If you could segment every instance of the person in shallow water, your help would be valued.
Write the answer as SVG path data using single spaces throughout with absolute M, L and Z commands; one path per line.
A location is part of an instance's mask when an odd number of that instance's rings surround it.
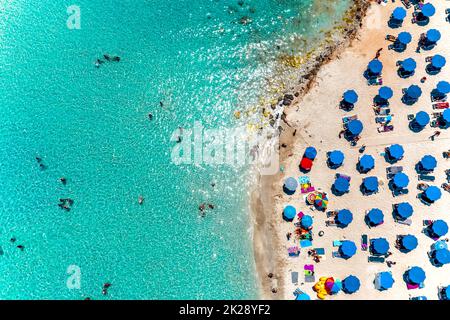
M 111 283 L 105 283 L 103 286 L 102 290 L 102 294 L 105 295 L 108 293 L 108 289 L 111 287 Z
M 138 198 L 138 202 L 140 206 L 141 205 L 143 204 L 145 199 L 144 198 L 141 194 Z

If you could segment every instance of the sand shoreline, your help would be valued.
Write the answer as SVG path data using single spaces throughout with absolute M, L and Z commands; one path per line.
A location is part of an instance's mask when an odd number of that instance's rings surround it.
M 275 199 L 282 197 L 278 181 L 283 173 L 279 172 L 274 175 L 262 175 L 257 171 L 254 189 L 251 194 L 250 201 L 250 206 L 253 222 L 253 247 L 257 276 L 260 290 L 259 299 L 285 299 L 285 281 L 283 276 L 286 267 L 283 261 L 284 253 L 279 251 L 282 246 L 282 238 L 277 226 L 279 221 L 274 213 L 275 209 Z M 299 93 L 291 104 L 295 106 L 307 94 L 314 84 L 319 70 L 326 64 L 337 58 L 339 54 L 349 47 L 361 29 L 363 20 L 371 4 L 371 0 L 354 0 L 354 6 L 350 9 L 353 20 L 344 26 L 345 34 L 338 40 L 328 45 L 317 54 L 302 72 L 302 81 L 291 91 Z M 285 122 L 280 124 L 282 128 L 281 133 L 278 137 L 280 145 L 287 146 L 280 148 L 279 157 L 280 163 L 284 163 L 291 156 L 295 138 L 293 134 L 295 129 Z M 272 273 L 272 277 L 267 276 Z M 276 292 L 271 291 L 276 288 Z

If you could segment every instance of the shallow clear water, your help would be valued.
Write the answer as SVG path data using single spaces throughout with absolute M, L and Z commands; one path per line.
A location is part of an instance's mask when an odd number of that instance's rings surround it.
M 198 120 L 206 127 L 232 127 L 236 125 L 232 111 L 246 109 L 264 95 L 268 76 L 275 76 L 273 66 L 279 53 L 310 49 L 320 38 L 321 30 L 340 20 L 349 2 L 340 0 L 244 0 L 241 6 L 237 0 L 181 0 L 175 1 L 147 0 L 75 0 L 81 11 L 81 30 L 69 30 L 66 26 L 67 8 L 73 1 L 51 0 L 0 0 L 0 254 L 0 298 L 25 298 L 113 299 L 255 298 L 257 294 L 247 208 L 248 184 L 246 167 L 174 165 L 171 160 L 171 133 L 179 127 L 190 128 Z M 66 285 L 69 265 L 79 266 L 81 271 L 81 289 L 69 289 Z M 92 63 L 105 53 L 121 56 L 120 63 L 104 63 L 98 70 Z M 71 212 L 65 212 L 58 207 L 58 198 L 70 197 L 75 201 Z M 203 201 L 217 206 L 200 218 L 198 207 Z M 106 297 L 101 294 L 104 282 L 113 283 Z M 35 156 L 41 156 L 47 170 L 40 170 Z M 64 187 L 57 179 L 66 176 L 69 182 Z M 139 206 L 136 199 L 142 194 L 145 198 L 144 204 Z M 15 247 L 20 244 L 25 246 L 24 252 Z M 154 120 L 147 119 L 150 111 Z

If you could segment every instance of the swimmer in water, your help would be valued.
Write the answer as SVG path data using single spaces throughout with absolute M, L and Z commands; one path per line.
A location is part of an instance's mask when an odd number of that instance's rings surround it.
M 141 205 L 144 203 L 144 199 L 143 196 L 140 195 L 138 198 L 138 202 L 140 206 Z
M 148 116 L 149 120 L 153 120 L 153 116 L 152 113 L 149 113 Z
M 62 177 L 59 179 L 62 184 L 65 185 L 66 185 L 67 181 L 65 177 Z

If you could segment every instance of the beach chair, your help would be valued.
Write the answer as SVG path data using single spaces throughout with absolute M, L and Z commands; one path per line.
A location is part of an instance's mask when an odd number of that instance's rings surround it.
M 385 258 L 384 257 L 370 256 L 368 258 L 368 262 L 384 263 L 385 262 Z
M 417 189 L 421 191 L 425 191 L 429 186 L 428 184 L 424 183 L 420 183 L 417 185 Z
M 325 224 L 327 227 L 330 226 L 335 226 L 338 224 L 333 220 L 329 220 L 325 222 Z
M 335 217 L 337 215 L 338 211 L 334 210 L 336 211 L 328 211 L 326 214 L 328 218 Z
M 368 236 L 365 234 L 364 233 L 361 237 L 361 250 L 363 251 L 367 251 L 368 249 Z
M 349 122 L 353 120 L 357 120 L 358 118 L 358 116 L 357 115 L 353 115 L 351 116 L 343 117 L 342 120 L 343 124 L 345 125 L 349 123 Z
M 381 127 L 380 127 L 377 129 L 379 133 L 388 132 L 390 132 L 394 130 L 394 126 L 392 125 L 385 125 Z
M 341 258 L 342 257 L 340 253 L 338 252 L 340 251 L 335 251 L 333 252 L 332 253 L 332 257 L 335 258 Z
M 377 108 L 376 113 L 378 115 L 389 115 L 391 110 L 389 109 L 391 108 Z
M 444 191 L 450 192 L 450 185 L 447 183 L 443 183 L 441 186 Z
M 434 221 L 435 220 L 431 220 L 427 219 L 425 220 L 423 220 L 423 226 L 427 226 L 425 227 L 432 225 Z
M 402 3 L 406 9 L 409 9 L 411 7 L 411 3 L 410 0 L 401 0 Z

